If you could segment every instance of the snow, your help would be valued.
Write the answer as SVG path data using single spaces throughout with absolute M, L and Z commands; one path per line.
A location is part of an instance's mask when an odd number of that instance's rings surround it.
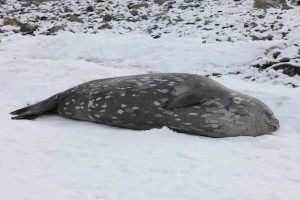
M 142 29 L 150 24 L 139 24 L 135 31 L 127 33 L 125 29 L 115 29 L 111 31 L 102 31 L 96 34 L 83 34 L 79 28 L 77 33 L 60 32 L 55 36 L 9 34 L 0 38 L 0 199 L 15 200 L 97 200 L 132 200 L 136 199 L 149 200 L 155 199 L 166 200 L 230 200 L 234 199 L 249 200 L 298 200 L 300 196 L 300 110 L 300 87 L 292 88 L 291 84 L 300 85 L 300 76 L 290 77 L 272 69 L 263 71 L 250 67 L 265 59 L 273 60 L 273 51 L 280 49 L 281 53 L 278 57 L 298 59 L 300 40 L 296 34 L 299 28 L 299 18 L 294 20 L 297 9 L 289 11 L 282 11 L 283 19 L 279 21 L 292 30 L 286 39 L 281 39 L 277 32 L 273 41 L 252 41 L 241 32 L 232 32 L 224 30 L 221 35 L 233 34 L 234 42 L 215 42 L 215 38 L 221 38 L 214 33 L 222 30 L 216 29 L 205 32 L 178 26 L 165 28 L 171 33 L 156 40 L 143 33 Z M 206 75 L 231 88 L 258 98 L 269 106 L 279 120 L 281 128 L 272 135 L 256 137 L 212 138 L 175 133 L 167 128 L 139 131 L 124 129 L 94 123 L 73 120 L 51 114 L 40 117 L 34 120 L 11 120 L 9 112 L 41 100 L 78 84 L 95 79 L 149 73 L 154 72 L 182 72 Z M 240 1 L 240 7 L 233 7 L 213 1 L 204 1 L 214 7 L 204 11 L 204 17 L 223 9 L 225 19 L 221 17 L 213 19 L 217 22 L 230 24 L 238 21 L 242 24 L 263 11 L 246 12 L 251 6 L 250 1 Z M 267 16 L 259 24 L 267 23 L 275 15 Z M 186 21 L 194 16 L 194 11 L 186 14 Z M 185 37 L 178 37 L 180 28 L 182 27 Z M 212 37 L 207 43 L 203 43 L 203 37 Z M 270 9 L 267 14 L 276 13 L 277 9 Z M 154 12 L 160 12 L 159 7 L 153 6 Z M 244 13 L 245 17 L 240 19 L 240 13 Z M 179 14 L 183 15 L 184 11 L 177 10 Z M 47 3 L 39 6 L 47 8 Z M 215 72 L 222 76 L 212 76 Z M 205 33 L 202 38 L 198 36 Z M 163 22 L 158 23 L 161 27 Z
M 77 84 L 94 79 L 145 73 L 156 71 L 171 71 L 189 72 L 202 74 L 225 70 L 231 65 L 238 69 L 252 61 L 269 46 L 281 44 L 281 41 L 267 42 L 242 43 L 231 45 L 225 43 L 220 50 L 220 44 L 204 44 L 189 43 L 189 39 L 162 39 L 158 42 L 141 35 L 114 36 L 114 40 L 109 39 L 113 36 L 109 33 L 93 35 L 63 33 L 50 37 L 40 36 L 32 37 L 15 35 L 4 39 L 0 47 L 1 113 L 0 154 L 0 199 L 18 200 L 23 199 L 181 199 L 250 199 L 273 200 L 298 199 L 300 194 L 300 130 L 298 125 L 300 109 L 299 105 L 300 89 L 287 87 L 281 84 L 274 85 L 268 78 L 263 82 L 254 82 L 242 80 L 239 76 L 230 75 L 215 79 L 229 87 L 256 97 L 270 106 L 281 123 L 281 129 L 271 136 L 251 137 L 242 137 L 217 139 L 179 134 L 166 128 L 147 131 L 134 131 L 86 122 L 76 121 L 54 115 L 44 116 L 32 121 L 20 121 L 10 120 L 9 112 L 30 103 L 36 102 Z

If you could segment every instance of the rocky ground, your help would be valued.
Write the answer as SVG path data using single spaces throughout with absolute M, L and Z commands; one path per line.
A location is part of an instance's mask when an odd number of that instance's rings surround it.
M 300 35 L 300 19 L 299 15 L 300 7 L 298 6 L 287 8 L 254 9 L 252 0 L 243 1 L 235 0 L 216 1 L 206 0 L 155 0 L 151 1 L 141 0 L 115 0 L 108 1 L 104 0 L 76 1 L 67 0 L 63 1 L 31 0 L 31 1 L 2 0 L 0 3 L 0 38 L 14 34 L 33 35 L 55 35 L 59 31 L 68 31 L 76 33 L 83 33 L 96 34 L 102 31 L 110 31 L 116 34 L 126 34 L 132 32 L 148 35 L 156 40 L 163 37 L 190 37 L 201 38 L 201 43 L 208 43 L 227 42 L 234 43 L 238 41 L 262 41 L 283 40 L 287 41 L 285 45 L 276 47 L 269 49 L 251 65 L 260 69 L 260 70 L 271 69 L 279 70 L 290 76 L 300 75 Z M 292 85 L 297 88 L 297 83 Z

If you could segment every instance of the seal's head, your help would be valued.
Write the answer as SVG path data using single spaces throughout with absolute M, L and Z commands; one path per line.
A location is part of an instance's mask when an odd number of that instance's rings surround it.
M 258 121 L 256 124 L 257 133 L 258 132 L 264 134 L 270 134 L 273 132 L 274 132 L 280 128 L 279 121 L 274 115 L 270 109 L 269 108 L 265 108 L 261 113 L 261 115 L 258 119 Z

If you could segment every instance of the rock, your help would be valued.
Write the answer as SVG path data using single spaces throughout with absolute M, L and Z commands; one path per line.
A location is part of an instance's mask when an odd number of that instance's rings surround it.
M 94 11 L 94 7 L 92 6 L 88 6 L 86 9 L 87 12 L 93 12 Z
M 251 37 L 253 41 L 262 40 L 272 40 L 273 38 L 273 36 L 272 35 L 268 35 L 266 36 L 260 37 L 253 35 L 251 35 Z
M 43 16 L 39 18 L 41 19 L 40 20 L 44 21 L 48 19 L 48 17 L 47 16 Z
M 45 34 L 47 35 L 51 35 L 61 30 L 64 30 L 64 27 L 62 26 L 54 26 L 51 28 L 47 30 L 49 31 Z
M 120 14 L 113 16 L 113 20 L 118 21 L 126 20 L 125 19 L 125 15 L 123 14 Z
M 6 17 L 5 19 L 4 17 L 3 25 L 17 26 L 21 26 L 23 24 L 21 22 L 14 18 L 10 18 Z
M 130 13 L 134 16 L 138 15 L 139 12 L 136 10 L 131 10 Z
M 208 24 L 212 23 L 212 21 L 207 19 L 205 19 L 204 24 L 205 25 L 210 25 Z
M 103 8 L 97 8 L 96 10 L 95 8 L 95 13 L 99 15 L 103 14 L 106 10 Z
M 67 19 L 72 22 L 77 22 L 82 23 L 83 22 L 82 19 L 81 19 L 78 17 L 74 15 L 70 15 Z
M 244 24 L 244 28 L 254 28 L 258 26 L 258 24 L 254 22 L 247 22 Z
M 169 0 L 154 0 L 154 3 L 159 5 L 163 5 L 164 3 L 168 1 Z
M 148 8 L 149 4 L 148 6 L 148 3 L 142 2 L 144 3 L 132 3 L 128 4 L 127 8 L 128 7 L 130 9 L 139 9 L 143 7 Z
M 39 3 L 53 1 L 59 1 L 57 0 L 20 0 L 18 1 L 25 2 L 30 2 Z
M 265 17 L 265 15 L 264 14 L 256 16 L 260 19 L 264 19 Z
M 199 8 L 200 6 L 200 4 L 194 4 L 188 3 L 190 4 L 181 5 L 177 8 L 180 8 L 178 9 L 185 10 L 189 8 Z
M 5 4 L 6 2 L 6 0 L 0 0 L 0 4 Z
M 287 75 L 292 77 L 296 75 L 300 75 L 300 66 L 289 63 L 280 63 L 276 65 L 271 67 L 272 69 L 277 70 L 283 70 L 282 74 L 283 73 Z
M 103 22 L 110 22 L 113 18 L 113 16 L 109 14 L 107 14 L 103 16 Z
M 144 20 L 148 20 L 148 18 L 149 20 L 148 15 L 141 15 L 140 18 Z
M 221 77 L 222 75 L 222 73 L 212 73 L 212 76 Z
M 69 12 L 73 12 L 73 11 L 70 7 L 66 6 L 64 9 L 64 12 L 69 13 Z
M 147 32 L 150 34 L 154 33 L 153 32 L 153 30 L 157 30 L 159 28 L 158 25 L 152 25 L 154 26 L 150 26 L 147 28 Z
M 153 16 L 153 18 L 154 16 L 156 21 L 162 20 L 160 21 L 168 21 L 168 25 L 171 24 L 172 24 L 172 22 L 171 17 L 166 14 L 168 13 L 163 12 L 161 13 L 159 13 Z
M 130 22 L 136 22 L 141 20 L 139 18 L 129 17 L 125 19 L 127 20 L 125 21 Z
M 26 24 L 22 24 L 20 28 L 20 31 L 24 34 L 33 34 L 33 32 L 39 27 L 37 26 L 33 26 L 28 23 L 24 23 Z
M 254 8 L 262 9 L 266 9 L 271 7 L 275 8 L 279 8 L 282 5 L 286 5 L 286 1 L 284 0 L 254 0 Z
M 273 58 L 276 59 L 277 59 L 277 57 L 282 53 L 280 52 L 276 52 L 273 54 Z
M 282 63 L 283 62 L 290 62 L 290 58 L 283 58 L 278 61 Z
M 101 25 L 98 29 L 102 30 L 105 29 L 112 29 L 112 25 L 108 24 L 110 23 L 104 23 L 106 24 Z
M 278 64 L 278 62 L 268 61 L 265 62 L 260 64 L 252 65 L 252 67 L 258 68 L 260 70 L 264 70 L 274 65 L 274 64 Z
M 291 3 L 293 5 L 300 6 L 300 0 L 292 0 Z

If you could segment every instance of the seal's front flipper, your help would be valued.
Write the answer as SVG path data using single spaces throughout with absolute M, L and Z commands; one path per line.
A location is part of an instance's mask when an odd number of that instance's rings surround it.
M 48 111 L 51 111 L 55 109 L 57 104 L 56 105 L 58 95 L 55 95 L 45 100 L 35 104 L 19 109 L 10 113 L 10 114 L 14 115 L 18 115 L 14 117 L 11 118 L 14 119 L 33 119 L 39 116 Z
M 165 103 L 164 108 L 168 110 L 179 108 L 186 107 L 198 104 L 201 104 L 209 100 L 210 100 L 214 99 L 214 95 L 212 95 L 208 92 L 210 91 L 201 90 L 203 91 L 192 91 L 181 94 L 172 99 L 171 99 Z M 209 94 L 211 95 L 208 95 Z

